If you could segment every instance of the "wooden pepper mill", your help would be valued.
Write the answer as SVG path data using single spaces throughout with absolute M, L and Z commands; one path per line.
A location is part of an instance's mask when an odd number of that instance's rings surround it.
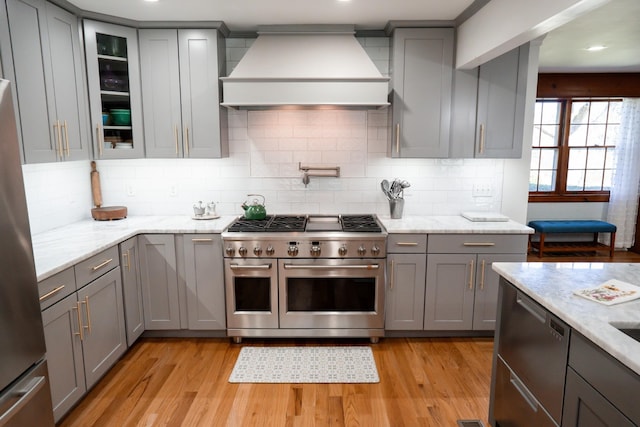
M 99 173 L 96 168 L 96 162 L 91 160 L 91 172 L 90 172 L 92 196 L 95 207 L 91 209 L 92 217 L 96 220 L 114 220 L 126 218 L 127 214 L 127 208 L 123 206 L 102 207 L 102 198 Z

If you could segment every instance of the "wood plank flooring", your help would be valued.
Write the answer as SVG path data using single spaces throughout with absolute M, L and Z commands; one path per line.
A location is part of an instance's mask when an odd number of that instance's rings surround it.
M 535 254 L 528 254 L 527 259 L 528 262 L 607 262 L 640 263 L 640 254 L 628 251 L 615 251 L 612 258 L 601 252 L 595 255 L 591 254 L 577 253 L 555 253 L 548 257 L 547 252 L 542 258 Z
M 424 426 L 432 427 L 455 426 L 458 419 L 480 419 L 487 425 L 493 340 L 488 338 L 385 338 L 372 346 L 380 378 L 379 384 L 230 384 L 228 379 L 242 345 L 369 345 L 367 340 L 245 340 L 240 346 L 225 338 L 200 338 L 196 339 L 140 339 L 69 415 L 60 423 L 60 427 L 121 426 L 353 426 L 381 427 Z

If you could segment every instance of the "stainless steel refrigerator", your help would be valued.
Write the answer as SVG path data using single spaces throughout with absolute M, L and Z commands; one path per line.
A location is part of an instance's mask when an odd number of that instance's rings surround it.
M 0 80 L 0 427 L 40 427 L 53 426 L 54 422 L 45 353 L 45 345 L 28 216 L 15 119 L 9 81 Z

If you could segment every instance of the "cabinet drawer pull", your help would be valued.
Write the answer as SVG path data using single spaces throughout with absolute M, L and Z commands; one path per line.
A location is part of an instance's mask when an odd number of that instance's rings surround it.
M 393 290 L 394 286 L 395 265 L 395 263 L 393 259 L 391 260 L 390 269 L 390 290 Z
M 125 267 L 126 265 L 127 271 L 130 271 L 131 269 L 130 258 L 129 251 L 128 249 L 124 254 L 123 252 L 123 257 L 126 258 Z
M 480 124 L 480 128 L 479 147 L 479 154 L 484 154 L 485 144 L 485 126 L 484 124 Z
M 485 274 L 485 262 L 484 258 L 481 262 L 481 277 L 480 286 L 480 290 L 484 290 Z
M 74 335 L 78 335 L 79 336 L 81 341 L 85 340 L 84 339 L 84 336 L 82 320 L 81 311 L 81 304 L 78 300 L 78 302 L 76 302 L 75 307 L 72 307 L 72 310 L 76 310 L 79 332 L 74 332 Z
M 416 242 L 398 242 L 397 241 L 396 246 L 409 247 L 413 247 L 418 246 L 418 243 Z
M 493 242 L 465 242 L 464 241 L 463 246 L 470 247 L 490 247 L 495 246 L 495 243 Z
M 189 127 L 185 127 L 185 155 L 188 156 L 189 154 L 189 143 L 190 145 L 189 136 Z
M 474 270 L 475 262 L 476 261 L 472 260 L 470 262 L 470 270 L 468 286 L 469 286 L 469 290 L 472 290 L 473 288 L 474 274 Z
M 97 125 L 96 128 L 96 140 L 98 147 L 99 156 L 102 157 L 103 153 L 103 144 L 101 136 L 101 129 L 100 125 Z
M 400 123 L 396 124 L 396 136 L 395 141 L 396 149 L 396 153 L 399 154 L 400 146 Z
M 179 144 L 178 131 L 178 127 L 176 124 L 174 127 L 175 151 L 176 157 L 179 153 Z
M 49 298 L 59 292 L 66 287 L 64 286 L 66 285 L 61 285 L 59 286 L 45 294 L 40 297 L 39 296 L 39 301 L 43 301 Z
M 61 130 L 61 125 L 59 121 L 60 120 L 56 120 L 53 126 L 55 134 L 55 139 L 56 151 L 61 160 L 63 158 L 63 154 Z
M 209 238 L 194 238 L 193 237 L 192 242 L 197 243 L 209 243 L 213 241 L 213 239 Z
M 94 272 L 107 265 L 113 261 L 112 257 L 111 259 L 106 260 L 98 265 L 89 268 Z

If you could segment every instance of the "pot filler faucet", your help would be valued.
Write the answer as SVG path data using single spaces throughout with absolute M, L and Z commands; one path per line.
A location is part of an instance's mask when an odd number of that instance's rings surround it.
M 340 178 L 340 166 L 332 167 L 323 167 L 303 166 L 299 161 L 299 170 L 304 172 L 302 179 L 305 189 L 310 182 L 310 177 L 331 177 Z M 333 174 L 310 172 L 312 171 L 333 171 Z

